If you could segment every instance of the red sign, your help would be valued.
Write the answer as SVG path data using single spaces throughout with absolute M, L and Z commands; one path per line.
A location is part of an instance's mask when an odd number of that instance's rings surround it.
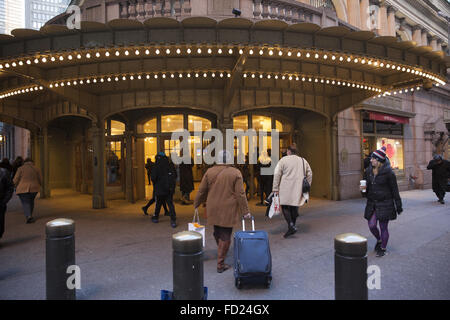
M 373 112 L 369 112 L 369 118 L 370 120 L 374 120 L 390 122 L 396 123 L 407 124 L 409 123 L 409 118 L 398 116 L 387 114 Z

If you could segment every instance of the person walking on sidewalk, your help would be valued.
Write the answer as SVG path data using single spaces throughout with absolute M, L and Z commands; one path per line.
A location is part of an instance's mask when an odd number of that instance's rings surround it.
M 35 198 L 38 192 L 40 192 L 42 181 L 42 176 L 41 172 L 39 168 L 35 167 L 33 162 L 30 158 L 26 158 L 22 166 L 18 168 L 13 180 L 14 184 L 16 187 L 16 193 L 19 197 L 21 201 L 26 219 L 26 223 L 31 223 L 35 222 L 33 217 L 34 203 Z
M 13 183 L 11 179 L 11 172 L 4 168 L 0 168 L 0 238 L 2 238 L 4 232 L 5 220 L 5 216 L 7 208 L 7 204 L 11 198 L 14 192 L 14 187 Z
M 373 152 L 371 156 L 370 165 L 366 170 L 364 176 L 364 180 L 366 180 L 366 187 L 361 187 L 361 191 L 366 190 L 363 194 L 367 199 L 364 216 L 368 221 L 369 228 L 371 232 L 375 237 L 377 241 L 375 248 L 377 257 L 381 257 L 385 255 L 389 237 L 388 224 L 390 220 L 395 220 L 398 215 L 402 213 L 402 202 L 399 193 L 396 177 L 388 161 L 386 161 L 386 153 L 381 149 Z M 381 227 L 379 231 L 377 224 Z
M 182 199 L 181 200 L 183 205 L 192 204 L 190 197 L 191 192 L 194 190 L 193 167 L 193 160 L 192 157 L 190 163 L 185 163 L 184 161 L 179 165 L 180 181 L 180 190 L 182 195 Z
M 141 208 L 145 216 L 146 215 L 147 217 L 148 213 L 147 212 L 148 208 L 156 202 L 156 198 L 155 193 L 156 187 L 154 184 L 153 187 L 152 197 L 145 206 Z M 167 205 L 165 201 L 162 201 L 162 205 L 164 209 L 165 213 L 165 216 L 170 216 L 169 209 L 168 211 Z M 157 154 L 155 158 L 156 163 L 161 156 L 161 155 Z M 150 174 L 149 179 L 150 182 L 151 180 L 151 172 L 148 174 Z M 154 167 L 154 163 L 152 162 L 151 161 L 152 164 L 152 168 Z M 151 160 L 150 158 L 146 160 L 148 161 L 148 160 L 152 161 Z
M 304 193 L 303 186 L 303 181 L 305 177 L 311 186 L 312 180 L 312 171 L 308 162 L 297 155 L 296 145 L 294 144 L 287 148 L 287 155 L 279 161 L 275 169 L 273 181 L 273 186 L 272 190 L 274 195 L 279 195 L 280 203 L 283 215 L 288 225 L 288 230 L 283 237 L 286 238 L 297 232 L 296 224 L 296 220 L 298 216 L 298 208 L 306 203 L 309 197 L 308 193 Z
M 157 223 L 159 222 L 159 215 L 161 207 L 164 202 L 168 204 L 171 221 L 172 228 L 176 228 L 176 215 L 175 208 L 173 202 L 173 195 L 175 190 L 176 180 L 177 175 L 173 163 L 169 162 L 168 158 L 163 152 L 159 152 L 160 157 L 156 160 L 156 164 L 152 170 L 151 176 L 154 188 L 155 188 L 156 203 L 154 216 L 152 218 L 152 222 Z
M 441 155 L 435 155 L 429 163 L 427 167 L 428 170 L 432 170 L 432 188 L 434 192 L 438 198 L 438 200 L 441 204 L 445 204 L 444 199 L 448 182 L 448 179 L 450 179 L 450 161 L 444 160 Z
M 247 218 L 251 217 L 249 210 L 247 199 L 244 189 L 242 175 L 238 169 L 226 164 L 231 162 L 232 158 L 231 154 L 225 150 L 219 152 L 217 164 L 209 169 L 202 178 L 197 194 L 194 201 L 194 206 L 196 210 L 202 203 L 206 202 L 207 216 L 207 223 L 214 226 L 214 237 L 218 247 L 217 272 L 221 273 L 230 268 L 229 264 L 225 264 L 225 259 L 231 243 L 232 228 L 239 222 L 241 216 L 243 215 Z

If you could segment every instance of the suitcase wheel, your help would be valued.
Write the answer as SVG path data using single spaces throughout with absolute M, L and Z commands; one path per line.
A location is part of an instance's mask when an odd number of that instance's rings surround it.
M 235 278 L 235 285 L 237 289 L 241 289 L 242 287 L 242 283 L 240 279 L 239 278 Z

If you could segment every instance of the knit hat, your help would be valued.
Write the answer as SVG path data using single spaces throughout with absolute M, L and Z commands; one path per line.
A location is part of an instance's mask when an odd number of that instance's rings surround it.
M 380 149 L 381 150 L 377 150 L 372 153 L 371 157 L 376 159 L 377 160 L 381 162 L 385 162 L 386 158 L 386 154 L 384 150 Z

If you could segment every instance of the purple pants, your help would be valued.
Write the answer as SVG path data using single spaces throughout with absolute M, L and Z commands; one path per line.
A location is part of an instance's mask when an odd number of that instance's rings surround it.
M 377 240 L 382 242 L 381 247 L 384 249 L 386 249 L 389 237 L 388 226 L 389 221 L 378 221 L 376 217 L 375 211 L 374 211 L 368 223 L 370 231 L 374 235 Z M 381 232 L 381 236 L 377 226 L 377 222 L 379 222 L 379 224 Z

